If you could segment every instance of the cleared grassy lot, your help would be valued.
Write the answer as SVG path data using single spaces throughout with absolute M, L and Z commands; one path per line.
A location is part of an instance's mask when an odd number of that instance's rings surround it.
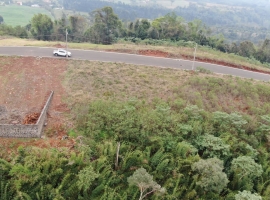
M 68 60 L 68 65 L 63 84 L 67 94 L 65 99 L 71 108 L 75 105 L 88 105 L 90 102 L 101 99 L 106 100 L 111 100 L 116 102 L 127 101 L 131 99 L 138 99 L 143 100 L 147 103 L 155 103 L 161 101 L 170 102 L 183 108 L 188 105 L 195 105 L 208 111 L 237 112 L 247 114 L 253 116 L 269 114 L 270 109 L 269 96 L 270 98 L 269 82 L 264 82 L 240 78 L 226 75 L 210 74 L 173 69 L 133 65 L 121 63 L 108 63 L 89 61 Z M 87 108 L 82 109 L 87 113 Z
M 0 6 L 0 13 L 2 17 L 3 15 L 4 21 L 7 25 L 15 26 L 19 25 L 24 26 L 28 24 L 32 17 L 36 14 L 40 13 L 45 14 L 49 16 L 51 16 L 50 12 L 46 10 L 43 8 L 35 8 L 27 6 L 9 5 L 5 5 L 7 6 Z

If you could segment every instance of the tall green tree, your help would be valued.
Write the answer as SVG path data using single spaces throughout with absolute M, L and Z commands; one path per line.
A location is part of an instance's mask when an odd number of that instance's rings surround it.
M 222 34 L 218 34 L 218 35 L 211 36 L 209 39 L 209 46 L 210 46 L 219 50 L 223 52 L 226 52 L 225 39 L 223 35 Z
M 163 17 L 157 18 L 152 22 L 152 27 L 156 30 L 158 30 L 159 39 L 165 38 L 170 39 L 178 40 L 179 39 L 184 39 L 186 30 L 184 23 L 184 19 L 180 17 L 179 17 L 174 13 L 169 13 Z
M 70 29 L 70 30 L 69 34 L 71 35 L 71 39 L 74 41 L 81 41 L 82 39 L 82 37 L 81 37 L 89 27 L 89 24 L 86 18 L 78 15 L 74 15 L 69 17 Z
M 192 170 L 198 173 L 198 174 L 193 177 L 197 180 L 196 184 L 200 186 L 205 191 L 214 192 L 219 194 L 227 185 L 229 182 L 227 176 L 223 171 L 223 161 L 220 160 L 216 158 L 208 158 L 210 159 L 202 160 L 202 159 L 192 165 Z
M 148 34 L 148 31 L 151 26 L 150 22 L 148 20 L 144 19 L 140 20 L 137 20 L 135 26 L 136 24 L 135 28 L 136 27 L 135 31 L 136 37 L 141 38 L 142 40 L 147 38 Z
M 0 24 L 4 23 L 4 19 L 0 14 Z
M 199 42 L 199 38 L 202 37 L 203 32 L 207 32 L 206 27 L 201 20 L 196 19 L 188 23 L 188 39 L 192 41 L 194 41 L 195 40 L 198 44 Z
M 94 25 L 89 29 L 85 32 L 86 37 L 89 37 L 90 41 L 94 43 L 111 44 L 116 37 L 118 37 L 122 28 L 122 24 L 118 17 L 113 11 L 114 10 L 110 7 L 104 7 L 104 8 L 94 11 Z
M 131 22 L 128 24 L 128 28 L 127 35 L 130 37 L 134 37 L 135 36 L 134 29 L 134 24 L 135 23 Z
M 256 58 L 260 61 L 262 62 L 266 62 L 270 63 L 270 39 L 265 39 L 263 43 L 256 54 Z
M 255 180 L 262 175 L 263 171 L 262 167 L 261 165 L 256 163 L 251 157 L 247 156 L 241 156 L 232 160 L 231 169 L 231 170 L 234 174 L 233 185 L 235 189 L 245 189 L 249 190 L 252 189 Z
M 234 42 L 232 43 L 231 43 L 229 51 L 232 53 L 233 53 L 237 54 L 239 50 L 238 45 Z
M 36 39 L 41 40 L 49 40 L 51 39 L 51 35 L 53 28 L 53 23 L 50 17 L 44 14 L 36 14 L 31 20 L 31 30 L 30 30 L 32 34 Z
M 28 36 L 28 34 L 25 27 L 20 26 L 16 26 L 15 28 L 14 26 L 14 31 L 16 36 L 22 38 L 27 38 Z
M 66 37 L 65 39 L 66 34 L 66 30 L 69 32 L 67 33 L 71 33 L 71 29 L 68 25 L 68 20 L 65 14 L 62 14 L 62 15 L 61 19 L 57 20 L 54 21 L 52 37 L 52 40 L 63 41 L 65 41 Z
M 245 42 L 241 42 L 239 46 L 239 55 L 246 57 L 250 57 L 255 56 L 256 50 L 253 43 L 249 41 L 243 41 Z

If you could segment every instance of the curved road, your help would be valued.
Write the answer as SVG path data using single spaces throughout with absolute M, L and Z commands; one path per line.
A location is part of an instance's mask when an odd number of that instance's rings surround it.
M 192 70 L 193 61 L 155 57 L 129 54 L 110 52 L 99 51 L 89 50 L 79 50 L 71 49 L 72 58 L 76 59 L 80 59 L 96 61 L 111 62 L 119 62 L 140 65 L 155 66 L 173 68 Z M 270 81 L 270 75 L 266 74 L 248 71 L 224 66 L 206 63 L 200 62 L 195 62 L 193 67 L 202 67 L 211 71 L 215 73 L 225 74 L 247 78 L 250 78 L 265 81 Z M 39 47 L 0 47 L 0 55 L 8 55 L 29 56 L 54 57 L 52 53 L 55 48 Z

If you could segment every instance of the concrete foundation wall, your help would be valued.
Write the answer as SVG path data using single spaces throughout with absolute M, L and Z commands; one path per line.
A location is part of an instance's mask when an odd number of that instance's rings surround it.
M 38 126 L 38 130 L 37 137 L 41 137 L 45 121 L 46 121 L 47 116 L 47 112 L 51 103 L 54 92 L 52 91 L 42 111 L 36 124 Z
M 9 137 L 28 138 L 34 138 L 41 137 L 45 121 L 46 121 L 47 114 L 54 92 L 52 91 L 42 111 L 36 124 L 32 125 L 20 125 L 4 124 L 0 124 L 0 137 Z
M 38 125 L 17 125 L 5 124 L 1 124 L 0 127 L 0 137 L 10 137 L 27 138 L 32 138 L 37 137 L 38 129 Z

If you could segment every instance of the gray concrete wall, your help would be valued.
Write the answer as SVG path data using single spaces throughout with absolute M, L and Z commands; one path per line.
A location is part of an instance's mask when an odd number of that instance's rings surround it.
M 1 124 L 0 127 L 0 137 L 10 137 L 27 138 L 32 138 L 37 137 L 38 129 L 38 125 L 17 125 L 5 124 Z
M 49 108 L 54 92 L 52 91 L 42 111 L 36 124 L 32 125 L 20 125 L 4 124 L 0 124 L 0 137 L 9 137 L 28 138 L 34 138 L 41 137 L 45 121 L 46 121 L 47 112 Z
M 40 137 L 41 137 L 45 121 L 46 121 L 47 116 L 47 112 L 51 103 L 54 92 L 52 91 L 42 111 L 36 124 L 38 127 L 38 131 L 37 136 Z

